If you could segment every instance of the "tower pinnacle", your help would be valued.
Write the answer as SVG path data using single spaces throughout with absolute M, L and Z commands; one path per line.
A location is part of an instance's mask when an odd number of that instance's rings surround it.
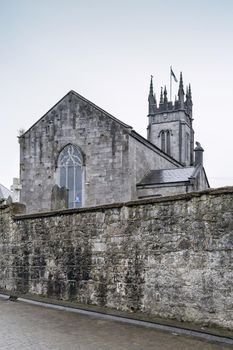
M 164 105 L 165 111 L 167 108 L 168 102 L 167 93 L 167 89 L 165 84 L 164 91 Z
M 182 72 L 180 72 L 180 78 L 179 85 L 178 96 L 180 104 L 180 106 L 183 110 L 184 106 L 184 94 L 183 81 Z
M 186 97 L 185 106 L 187 111 L 190 116 L 191 118 L 192 116 L 192 105 L 193 107 L 192 98 L 191 90 L 191 86 L 189 83 L 189 86 L 187 88 Z
M 160 104 L 161 106 L 164 102 L 163 95 L 163 87 L 161 87 L 160 98 Z
M 154 92 L 153 91 L 153 75 L 151 75 L 150 86 L 150 90 L 149 94 L 153 96 Z
M 153 88 L 153 77 L 151 74 L 150 86 L 148 99 L 149 105 L 149 114 L 154 113 L 154 109 L 156 109 L 156 99 Z
M 168 102 L 167 95 L 167 89 L 165 84 L 164 91 L 164 103 L 167 103 Z
M 168 101 L 167 86 L 165 85 L 161 87 L 158 106 L 156 107 L 154 95 L 153 76 L 150 80 L 149 97 L 149 113 L 148 117 L 149 122 L 148 129 L 148 140 L 161 149 L 166 151 L 168 154 L 181 163 L 186 166 L 191 166 L 194 162 L 194 133 L 192 123 L 193 119 L 192 114 L 192 103 L 191 88 L 190 84 L 184 87 L 182 73 L 181 71 L 179 79 L 178 92 L 175 97 L 175 101 Z
M 191 88 L 191 84 L 189 84 L 189 88 L 188 89 L 189 93 L 189 97 L 192 102 L 192 97 Z

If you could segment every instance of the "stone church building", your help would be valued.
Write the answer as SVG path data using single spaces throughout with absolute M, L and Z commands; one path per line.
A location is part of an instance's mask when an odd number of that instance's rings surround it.
M 149 94 L 148 134 L 146 139 L 133 130 L 131 126 L 125 124 L 72 90 L 65 96 L 28 130 L 19 137 L 20 147 L 20 180 L 21 188 L 20 201 L 26 205 L 28 213 L 66 208 L 86 207 L 134 200 L 152 197 L 197 191 L 210 187 L 203 166 L 203 150 L 200 144 L 194 149 L 194 140 L 191 87 L 184 93 L 182 73 L 179 84 L 178 99 L 174 102 L 168 101 L 166 87 L 161 92 L 159 104 L 157 103 L 153 88 L 152 77 Z

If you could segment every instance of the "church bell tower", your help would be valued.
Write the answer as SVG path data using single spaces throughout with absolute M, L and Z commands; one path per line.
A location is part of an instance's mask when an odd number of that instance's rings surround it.
M 190 83 L 185 92 L 184 93 L 182 72 L 180 74 L 178 94 L 178 98 L 175 98 L 175 101 L 169 101 L 167 95 L 167 87 L 161 88 L 159 103 L 157 105 L 156 95 L 154 94 L 153 83 L 153 77 L 151 77 L 149 94 L 148 98 L 149 108 L 149 115 L 148 113 L 149 122 L 147 130 L 147 139 L 163 151 L 181 163 L 186 166 L 192 166 L 194 163 L 194 133 L 192 125 L 193 120 L 192 115 L 192 96 Z

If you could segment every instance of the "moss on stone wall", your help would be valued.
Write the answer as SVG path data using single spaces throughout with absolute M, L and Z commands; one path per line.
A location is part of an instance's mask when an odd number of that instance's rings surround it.
M 19 292 L 28 292 L 54 298 L 112 307 L 123 310 L 139 310 L 146 313 L 180 320 L 219 325 L 233 329 L 232 312 L 233 268 L 233 188 L 224 188 L 185 195 L 89 208 L 51 212 L 40 214 L 15 216 L 11 207 L 0 207 L 0 288 Z

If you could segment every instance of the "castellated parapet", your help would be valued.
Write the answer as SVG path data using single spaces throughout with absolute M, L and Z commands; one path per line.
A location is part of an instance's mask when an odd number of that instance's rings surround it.
M 186 94 L 184 93 L 182 72 L 181 72 L 178 93 L 178 98 L 176 97 L 174 102 L 172 101 L 168 101 L 166 86 L 161 89 L 159 103 L 157 103 L 156 96 L 154 92 L 152 76 L 151 78 L 150 89 L 148 99 L 149 106 L 148 115 L 148 120 L 147 137 L 149 141 L 186 166 L 192 166 L 194 163 L 194 132 L 192 124 L 193 120 L 192 105 L 193 107 L 191 88 L 190 83 L 186 90 Z

